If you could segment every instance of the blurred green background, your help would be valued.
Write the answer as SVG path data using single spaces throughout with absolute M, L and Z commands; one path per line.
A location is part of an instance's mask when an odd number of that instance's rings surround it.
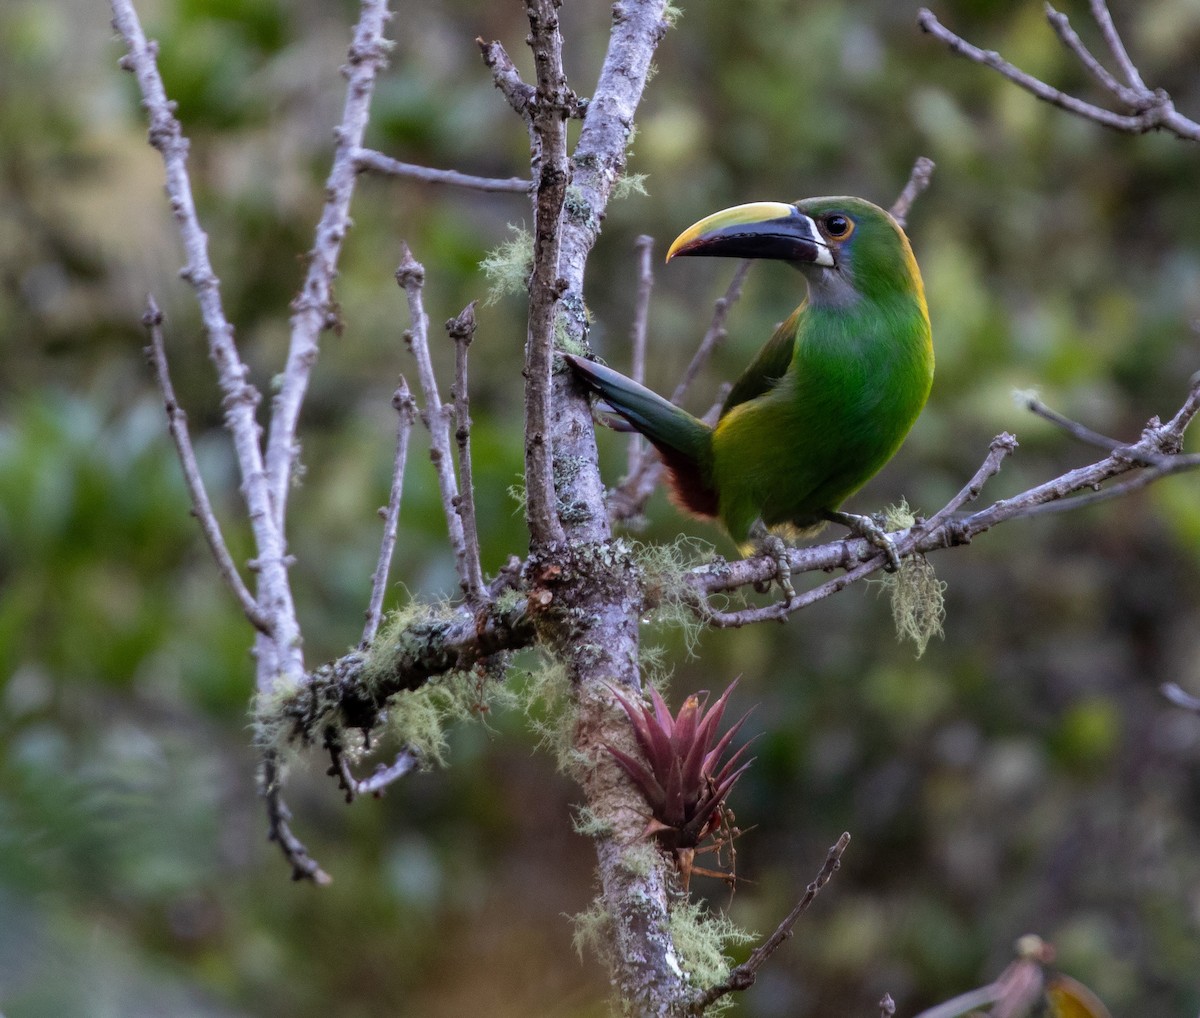
M 383 800 L 344 805 L 316 755 L 292 780 L 297 829 L 336 880 L 328 890 L 295 884 L 265 834 L 249 747 L 250 632 L 219 583 L 192 519 L 141 349 L 140 313 L 149 290 L 165 309 L 173 372 L 234 555 L 250 555 L 232 461 L 192 293 L 176 275 L 182 256 L 134 89 L 101 3 L 8 0 L 0 11 L 0 987 L 4 1016 L 601 1016 L 607 979 L 594 960 L 575 958 L 568 919 L 592 897 L 592 849 L 569 829 L 574 792 L 516 715 L 456 731 L 449 770 L 412 777 Z M 1200 1000 L 1200 720 L 1166 704 L 1156 687 L 1170 679 L 1200 694 L 1200 477 L 1181 476 L 1100 508 L 1010 524 L 934 561 L 948 588 L 946 634 L 919 660 L 894 638 L 887 601 L 861 586 L 778 626 L 704 634 L 692 659 L 679 632 L 647 630 L 674 668 L 673 695 L 743 677 L 733 707 L 755 705 L 756 763 L 731 802 L 743 827 L 733 919 L 766 934 L 786 912 L 843 828 L 855 836 L 840 873 L 737 1007 L 746 1016 L 870 1015 L 886 989 L 907 1013 L 994 978 L 1026 931 L 1054 941 L 1064 969 L 1095 988 L 1117 1016 L 1195 1016 Z M 1174 412 L 1200 359 L 1200 149 L 1166 137 L 1121 137 L 1043 106 L 920 35 L 914 2 L 690 3 L 660 49 L 629 164 L 649 190 L 612 204 L 587 277 L 595 347 L 616 367 L 627 365 L 637 234 L 654 234 L 658 251 L 699 215 L 741 201 L 851 192 L 890 204 L 918 154 L 939 166 L 908 227 L 927 281 L 939 365 L 932 401 L 903 451 L 853 504 L 867 512 L 899 498 L 931 512 L 972 473 L 998 430 L 1015 431 L 1022 447 L 985 494 L 1001 498 L 1095 456 L 1013 405 L 1011 390 L 1036 386 L 1050 404 L 1104 432 L 1132 439 L 1149 416 Z M 288 310 L 322 198 L 354 4 L 303 0 L 179 0 L 140 8 L 192 145 L 192 182 L 242 350 L 264 392 L 283 362 Z M 400 341 L 407 314 L 392 277 L 403 237 L 429 271 L 425 297 L 434 327 L 487 290 L 476 264 L 530 216 L 525 199 L 364 178 L 337 288 L 346 332 L 326 338 L 303 421 L 305 478 L 292 503 L 293 573 L 310 664 L 338 655 L 358 640 L 395 439 L 390 392 L 411 363 Z M 526 132 L 494 90 L 472 40 L 497 37 L 527 70 L 521 5 L 444 0 L 403 6 L 392 28 L 398 44 L 375 98 L 370 143 L 403 160 L 507 177 L 528 167 Z M 473 359 L 476 474 L 487 569 L 525 548 L 521 515 L 506 490 L 520 474 L 522 301 L 481 308 Z M 1120 0 L 1111 6 L 1146 79 L 1200 117 L 1200 5 L 1194 0 Z M 670 390 L 733 266 L 696 261 L 659 269 L 651 318 L 650 384 Z M 1061 86 L 1089 86 L 1043 21 L 1040 4 L 944 0 L 935 10 L 952 27 Z M 423 434 L 409 466 L 392 603 L 450 593 L 455 585 Z M 760 265 L 731 317 L 729 342 L 691 397 L 700 411 L 795 302 L 798 279 L 782 266 Z M 602 60 L 610 6 L 574 1 L 562 10 L 571 83 L 586 95 Z M 645 537 L 668 541 L 683 529 L 733 552 L 715 530 L 682 518 L 656 495 Z M 620 478 L 625 441 L 601 435 L 607 478 Z M 1065 8 L 1094 43 L 1085 3 Z M 725 904 L 725 888 L 699 879 L 695 889 Z M 448 389 L 450 344 L 436 345 Z

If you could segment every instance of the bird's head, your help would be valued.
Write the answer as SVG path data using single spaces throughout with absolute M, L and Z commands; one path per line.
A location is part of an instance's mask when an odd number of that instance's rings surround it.
M 924 295 L 920 275 L 905 232 L 885 210 L 861 198 L 841 196 L 803 199 L 794 203 L 756 202 L 732 207 L 706 217 L 685 230 L 671 245 L 666 260 L 679 256 L 718 256 L 742 258 L 763 258 L 788 262 L 803 271 L 809 282 L 813 304 L 842 305 L 866 297 L 882 298 L 892 293 Z

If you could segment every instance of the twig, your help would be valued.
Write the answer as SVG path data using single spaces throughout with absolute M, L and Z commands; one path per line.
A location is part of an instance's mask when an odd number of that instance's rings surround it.
M 978 48 L 942 25 L 930 10 L 922 8 L 918 14 L 918 25 L 957 54 L 971 61 L 991 68 L 1016 85 L 1041 100 L 1073 114 L 1118 131 L 1139 134 L 1154 130 L 1165 130 L 1184 140 L 1200 141 L 1200 123 L 1178 114 L 1168 93 L 1161 89 L 1152 90 L 1146 87 L 1126 51 L 1103 0 L 1092 0 L 1092 11 L 1110 48 L 1130 83 L 1129 87 L 1123 86 L 1109 75 L 1085 49 L 1062 15 L 1048 5 L 1047 15 L 1057 34 L 1087 68 L 1131 114 L 1120 114 L 1069 95 L 1021 70 L 1001 57 L 997 52 Z
M 689 1004 L 688 1014 L 699 1015 L 715 1001 L 730 993 L 747 989 L 755 982 L 757 972 L 767 960 L 792 934 L 792 929 L 800 917 L 811 905 L 817 895 L 839 869 L 842 856 L 850 843 L 851 837 L 847 831 L 830 849 L 824 864 L 797 904 L 766 941 L 753 951 L 747 961 L 733 968 L 727 978 L 699 995 Z
M 885 992 L 878 1005 L 880 1018 L 893 1018 L 896 1012 L 896 1006 L 894 1000 L 890 994 Z
M 472 189 L 485 192 L 531 193 L 533 185 L 530 180 L 518 177 L 502 178 L 481 177 L 450 170 L 443 170 L 402 162 L 371 149 L 358 149 L 353 157 L 357 172 L 370 172 L 413 179 L 428 183 L 442 184 Z
M 652 263 L 653 237 L 641 234 L 634 243 L 638 254 L 638 286 L 631 330 L 631 376 L 634 381 L 643 384 L 645 377 L 648 311 L 654 282 Z M 640 436 L 635 432 L 630 437 L 627 474 L 631 476 L 636 473 L 645 450 L 645 446 Z
M 366 622 L 360 644 L 361 649 L 367 649 L 373 641 L 378 630 L 382 616 L 382 607 L 396 539 L 409 441 L 416 414 L 416 405 L 405 379 L 401 376 L 400 383 L 391 400 L 398 416 L 397 438 L 392 477 L 387 506 L 379 511 L 385 520 L 379 557 L 372 578 L 372 590 L 368 608 L 365 614 Z
M 1046 8 L 1047 19 L 1063 44 L 1072 51 L 1085 68 L 1102 87 L 1116 95 L 1128 92 L 1112 75 L 1087 48 L 1070 24 L 1068 17 L 1055 9 L 1051 4 L 1047 3 Z
M 504 48 L 498 41 L 487 42 L 481 38 L 476 38 L 476 43 L 479 47 L 485 64 L 492 72 L 495 86 L 502 93 L 509 104 L 526 122 L 532 133 L 531 120 L 531 110 L 536 98 L 536 89 L 522 80 L 514 64 Z
M 1113 22 L 1104 0 L 1091 0 L 1090 6 L 1092 14 L 1099 26 L 1107 44 L 1122 70 L 1129 84 L 1133 89 L 1144 92 L 1147 90 L 1138 70 L 1131 60 Z
M 1200 714 L 1200 698 L 1188 693 L 1175 682 L 1161 684 L 1160 691 L 1169 701 L 1178 706 L 1193 712 Z
M 455 382 L 452 392 L 454 403 L 455 434 L 458 450 L 458 460 L 461 491 L 456 504 L 462 523 L 465 549 L 465 591 L 469 603 L 477 608 L 483 603 L 484 587 L 481 569 L 481 556 L 474 496 L 470 433 L 471 425 L 468 380 L 468 349 L 473 340 L 476 328 L 475 310 L 476 302 L 472 301 L 460 314 L 444 323 L 448 333 L 455 346 Z
M 169 431 L 176 448 L 195 515 L 221 575 L 252 625 L 261 632 L 269 634 L 270 628 L 241 576 L 225 542 L 202 478 L 187 427 L 187 414 L 179 404 L 170 378 L 162 331 L 163 316 L 154 299 L 150 295 L 142 321 L 150 336 L 150 344 L 146 349 L 147 356 L 154 370 L 163 396 Z
M 915 161 L 908 181 L 889 211 L 894 220 L 903 228 L 906 226 L 908 213 L 916 199 L 928 188 L 936 164 L 929 158 L 922 156 Z
M 271 490 L 273 515 L 279 530 L 283 531 L 288 495 L 299 450 L 296 435 L 300 412 L 319 350 L 318 338 L 324 330 L 339 326 L 338 311 L 333 296 L 333 285 L 343 241 L 350 226 L 349 209 L 357 178 L 356 158 L 365 134 L 376 76 L 384 65 L 391 45 L 383 36 L 384 26 L 391 17 L 386 0 L 361 0 L 361 12 L 342 72 L 348 83 L 341 121 L 334 131 L 335 147 L 331 169 L 325 185 L 326 199 L 308 258 L 308 269 L 300 290 L 291 305 L 289 350 L 279 390 L 274 398 L 266 448 L 266 465 Z
M 161 153 L 166 173 L 166 189 L 188 260 L 180 275 L 195 289 L 210 352 L 224 399 L 225 424 L 232 438 L 257 553 L 251 567 L 257 572 L 257 602 L 271 635 L 259 639 L 256 650 L 257 681 L 260 692 L 271 687 L 282 674 L 295 684 L 302 680 L 304 671 L 301 635 L 287 575 L 288 558 L 281 528 L 276 523 L 260 444 L 256 410 L 261 398 L 257 389 L 248 381 L 249 370 L 241 359 L 221 301 L 220 284 L 208 256 L 207 237 L 198 221 L 187 168 L 188 143 L 174 114 L 175 104 L 168 100 L 156 62 L 157 44 L 147 41 L 130 0 L 113 0 L 114 26 L 129 49 L 120 66 L 135 73 L 150 121 L 149 143 Z
M 267 804 L 269 826 L 268 839 L 278 844 L 286 859 L 292 867 L 293 880 L 307 879 L 320 886 L 329 885 L 333 880 L 309 853 L 304 845 L 293 833 L 290 828 L 291 812 L 282 796 L 282 778 L 281 769 L 274 751 L 269 751 L 264 755 L 263 772 L 263 794 Z
M 1111 452 L 1126 444 L 1095 431 L 1087 426 L 1068 418 L 1049 407 L 1034 394 L 1022 393 L 1019 397 L 1019 402 L 1032 413 L 1052 423 L 1080 442 Z
M 426 406 L 420 416 L 431 436 L 430 458 L 437 474 L 443 510 L 459 579 L 464 592 L 473 588 L 462 518 L 458 510 L 459 492 L 450 443 L 450 419 L 454 410 L 442 404 L 430 355 L 428 340 L 428 318 L 424 310 L 422 292 L 426 270 L 414 258 L 407 244 L 402 242 L 402 260 L 395 273 L 397 282 L 405 292 L 409 308 L 411 328 L 404 336 L 417 362 L 418 379 Z
M 340 788 L 345 791 L 347 804 L 363 794 L 381 797 L 386 788 L 417 768 L 420 763 L 420 755 L 409 746 L 402 748 L 391 765 L 379 764 L 369 778 L 359 779 L 354 776 L 347 756 L 338 743 L 334 742 L 329 745 L 332 763 L 329 773 L 338 775 Z
M 711 358 L 712 354 L 728 334 L 725 326 L 729 311 L 740 297 L 744 283 L 752 264 L 752 260 L 743 260 L 737 267 L 725 292 L 715 303 L 709 325 L 693 356 L 671 396 L 671 402 L 679 405 L 695 378 Z

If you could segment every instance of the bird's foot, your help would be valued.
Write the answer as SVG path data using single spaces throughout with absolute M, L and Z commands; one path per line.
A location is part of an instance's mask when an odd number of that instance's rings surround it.
M 900 557 L 893 539 L 874 518 L 867 516 L 836 511 L 824 514 L 828 520 L 845 526 L 856 536 L 860 537 L 884 552 L 887 558 L 886 571 L 895 572 L 900 568 Z
M 788 602 L 797 596 L 791 581 L 791 568 L 788 556 L 789 546 L 780 536 L 771 533 L 760 521 L 752 528 L 750 537 L 759 552 L 773 560 L 776 568 L 775 578 L 781 587 Z

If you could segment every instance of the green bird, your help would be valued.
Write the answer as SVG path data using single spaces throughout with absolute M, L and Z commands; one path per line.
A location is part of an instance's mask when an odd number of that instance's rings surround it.
M 870 518 L 839 512 L 840 506 L 884 466 L 898 450 L 929 397 L 934 368 L 931 329 L 921 276 L 905 232 L 885 210 L 857 197 L 819 197 L 793 203 L 755 202 L 720 211 L 697 222 L 675 240 L 667 255 L 763 258 L 787 262 L 802 271 L 808 295 L 768 340 L 732 388 L 713 427 L 617 372 L 575 355 L 562 355 L 579 379 L 659 451 L 666 467 L 677 504 L 698 516 L 719 519 L 744 554 L 768 531 L 808 536 L 835 520 L 884 549 L 893 567 L 898 561 L 890 540 Z

